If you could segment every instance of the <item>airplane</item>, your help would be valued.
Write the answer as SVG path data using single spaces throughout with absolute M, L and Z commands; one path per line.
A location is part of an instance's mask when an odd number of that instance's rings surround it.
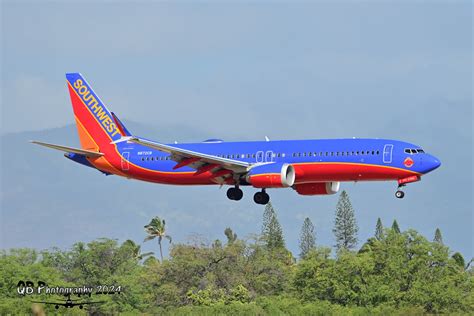
M 439 159 L 423 150 L 420 146 L 402 141 L 386 139 L 364 139 L 354 138 L 342 139 L 286 140 L 270 141 L 266 136 L 264 141 L 228 142 L 218 139 L 210 139 L 197 143 L 182 143 L 166 144 L 138 136 L 132 134 L 113 112 L 109 111 L 105 105 L 80 73 L 67 73 L 66 78 L 81 146 L 81 149 L 35 141 L 33 143 L 65 152 L 65 157 L 73 161 L 98 170 L 107 175 L 118 175 L 126 178 L 171 185 L 228 185 L 227 196 L 230 200 L 239 201 L 244 196 L 240 186 L 251 186 L 260 190 L 253 195 L 255 203 L 265 205 L 271 200 L 266 190 L 276 188 L 292 188 L 299 194 L 305 196 L 336 194 L 339 190 L 341 182 L 382 181 L 396 181 L 398 185 L 395 197 L 404 198 L 403 186 L 421 180 L 422 176 L 438 168 L 441 164 Z
M 81 301 L 72 299 L 69 297 L 64 301 L 66 302 L 58 302 L 38 301 L 32 301 L 30 302 L 36 303 L 40 303 L 44 304 L 55 305 L 55 309 L 59 309 L 60 305 L 66 308 L 72 308 L 78 305 L 80 309 L 83 309 L 84 305 L 96 304 L 100 304 L 106 302 L 104 301 Z

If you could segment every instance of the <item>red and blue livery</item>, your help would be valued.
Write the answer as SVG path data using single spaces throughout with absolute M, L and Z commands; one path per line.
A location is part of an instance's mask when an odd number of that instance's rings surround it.
M 66 78 L 77 127 L 81 148 L 75 148 L 34 141 L 36 144 L 63 151 L 66 157 L 83 165 L 94 168 L 108 175 L 111 174 L 155 183 L 179 185 L 228 185 L 227 197 L 232 200 L 240 200 L 244 196 L 240 186 L 252 186 L 259 189 L 254 196 L 254 201 L 259 204 L 267 204 L 270 199 L 266 189 L 275 188 L 291 188 L 301 195 L 325 195 L 337 193 L 341 182 L 370 181 L 396 181 L 398 185 L 396 197 L 403 198 L 404 194 L 402 187 L 409 183 L 419 181 L 421 177 L 440 166 L 439 159 L 425 152 L 420 146 L 398 140 L 382 139 L 357 139 L 280 140 L 276 141 L 227 142 L 217 139 L 211 139 L 198 143 L 164 144 L 131 134 L 115 114 L 109 111 L 80 73 L 67 73 Z

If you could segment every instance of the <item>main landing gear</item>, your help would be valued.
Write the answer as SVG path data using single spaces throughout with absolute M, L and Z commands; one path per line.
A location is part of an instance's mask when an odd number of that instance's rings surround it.
M 402 199 L 405 195 L 405 193 L 401 190 L 404 185 L 400 185 L 399 184 L 398 189 L 395 194 L 395 195 L 397 198 Z
M 227 197 L 231 200 L 238 201 L 242 199 L 243 195 L 243 191 L 237 186 L 233 187 L 232 187 L 227 190 Z M 266 193 L 265 189 L 261 189 L 263 190 L 260 192 L 255 193 L 254 198 L 255 203 L 263 205 L 265 205 L 269 202 L 270 198 L 268 194 Z
M 240 188 L 236 186 L 237 187 L 232 187 L 227 190 L 227 196 L 230 200 L 234 200 L 237 201 L 241 200 L 243 196 L 243 192 Z
M 263 205 L 265 205 L 269 202 L 270 198 L 268 194 L 265 191 L 265 189 L 261 189 L 263 190 L 260 192 L 255 193 L 254 198 L 255 203 Z

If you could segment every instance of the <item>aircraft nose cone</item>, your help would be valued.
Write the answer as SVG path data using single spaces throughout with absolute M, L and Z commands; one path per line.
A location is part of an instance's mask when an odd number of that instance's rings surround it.
M 440 168 L 441 163 L 439 159 L 433 156 L 429 155 L 428 156 L 426 160 L 426 166 L 427 170 L 424 172 L 429 172 L 438 168 L 439 166 Z

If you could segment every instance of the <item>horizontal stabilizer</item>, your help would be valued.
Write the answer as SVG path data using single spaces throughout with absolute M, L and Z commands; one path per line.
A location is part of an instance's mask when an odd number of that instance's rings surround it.
M 52 144 L 36 141 L 29 141 L 32 143 L 50 148 L 58 150 L 69 153 L 73 153 L 85 155 L 86 157 L 95 158 L 105 155 L 103 153 L 86 150 L 63 146 Z

